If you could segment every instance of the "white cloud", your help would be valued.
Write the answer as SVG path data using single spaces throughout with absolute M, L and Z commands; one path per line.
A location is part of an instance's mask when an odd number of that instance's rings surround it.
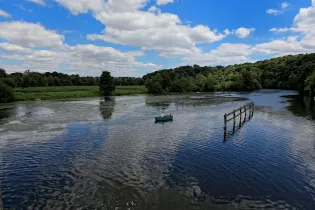
M 167 4 L 172 3 L 175 1 L 173 0 L 157 0 L 157 4 L 159 5 L 163 5 Z
M 11 18 L 11 15 L 7 12 L 3 10 L 0 9 L 0 17 L 9 18 Z
M 11 43 L 23 46 L 32 47 L 57 47 L 63 45 L 64 36 L 56 33 L 55 31 L 46 29 L 41 25 L 37 23 L 30 23 L 18 21 L 13 21 L 11 22 L 0 22 L 0 38 L 7 40 Z
M 242 44 L 222 43 L 217 49 L 213 50 L 208 53 L 203 53 L 192 55 L 188 57 L 183 58 L 182 61 L 185 64 L 191 65 L 195 64 L 202 65 L 226 65 L 239 63 L 250 62 L 250 60 L 249 56 L 251 53 L 251 47 L 250 45 Z
M 289 7 L 289 3 L 288 2 L 284 2 L 281 4 L 281 8 L 284 9 L 288 7 Z
M 36 4 L 42 5 L 42 6 L 46 5 L 45 1 L 43 0 L 28 0 L 26 1 L 32 2 Z
M 232 31 L 232 33 L 229 29 L 225 29 L 224 32 L 225 35 L 229 35 L 235 32 Z
M 273 28 L 268 31 L 273 32 L 278 32 L 279 33 L 288 32 L 292 29 L 285 27 L 283 28 Z
M 158 12 L 156 13 L 161 13 L 161 9 L 159 9 L 159 8 L 155 6 L 151 6 L 148 10 L 150 12 L 154 12 L 152 13 Z
M 91 45 L 79 45 L 70 48 L 72 53 L 72 61 L 69 69 L 78 72 L 82 72 L 86 73 L 86 71 L 96 72 L 100 72 L 106 70 L 111 72 L 115 76 L 128 76 L 128 72 L 133 71 L 131 70 L 138 67 L 143 68 L 155 69 L 160 68 L 163 66 L 150 63 L 144 63 L 136 61 L 136 56 L 143 55 L 143 52 L 130 52 L 124 53 L 110 47 L 102 47 Z
M 314 52 L 315 48 L 315 0 L 313 0 L 313 6 L 306 8 L 302 8 L 296 16 L 292 27 L 288 28 L 273 28 L 269 31 L 276 32 L 295 32 L 296 36 L 289 36 L 282 39 L 274 40 L 270 42 L 260 43 L 255 45 L 231 44 L 227 43 L 221 44 L 218 48 L 207 53 L 197 53 L 186 57 L 182 59 L 183 63 L 191 65 L 193 64 L 206 65 L 223 65 L 248 62 L 251 61 L 251 56 L 259 54 L 270 57 L 275 57 L 280 56 Z M 226 31 L 226 34 L 234 32 Z
M 153 50 L 162 49 L 166 47 L 172 48 L 172 50 L 164 51 L 160 51 L 161 55 L 166 56 L 171 56 L 172 51 L 175 55 L 182 54 L 183 51 L 190 52 L 194 51 L 195 45 L 199 43 L 211 43 L 222 39 L 227 35 L 218 33 L 214 30 L 211 30 L 208 26 L 200 25 L 193 27 L 183 24 L 179 17 L 177 15 L 169 13 L 162 13 L 160 9 L 155 6 L 150 7 L 147 12 L 142 10 L 147 4 L 149 0 L 109 0 L 105 2 L 102 0 L 93 0 L 89 1 L 81 0 L 55 0 L 68 9 L 75 15 L 91 11 L 94 17 L 104 25 L 105 27 L 101 34 L 90 34 L 86 37 L 90 40 L 95 40 L 99 39 L 104 41 L 126 45 L 137 46 L 147 50 Z
M 162 68 L 162 65 L 156 65 L 158 64 L 140 62 L 136 60 L 136 57 L 144 55 L 144 52 L 138 51 L 122 52 L 110 47 L 103 47 L 87 44 L 89 45 L 77 45 L 72 47 L 65 45 L 59 48 L 43 50 L 32 49 L 6 43 L 0 43 L 0 50 L 7 53 L 0 53 L 0 59 L 21 61 L 22 63 L 19 69 L 22 71 L 28 69 L 36 71 L 54 71 L 59 69 L 61 65 L 67 66 L 66 70 L 70 72 L 75 72 L 81 75 L 91 75 L 98 76 L 103 70 L 110 71 L 115 76 L 142 76 L 141 73 L 137 73 L 135 70 L 140 68 L 145 70 L 146 72 L 150 72 L 154 69 Z
M 304 48 L 298 40 L 298 37 L 294 36 L 293 37 L 289 37 L 284 40 L 276 40 L 266 43 L 259 44 L 255 45 L 252 50 L 254 52 L 252 53 L 269 54 L 273 54 L 277 56 L 287 55 L 292 54 L 297 54 L 310 52 L 311 51 L 305 48 Z
M 251 33 L 255 31 L 255 28 L 246 28 L 242 27 L 240 28 L 235 31 L 235 35 L 238 37 L 243 39 L 249 36 L 250 34 Z
M 266 12 L 267 14 L 276 15 L 282 14 L 282 11 L 274 9 L 268 9 Z
M 101 10 L 104 8 L 104 1 L 102 0 L 62 0 L 54 0 L 64 7 L 70 10 L 72 14 L 76 15 L 82 13 L 86 13 L 90 10 L 94 11 Z M 112 0 L 108 0 L 110 1 Z
M 22 46 L 6 43 L 0 43 L 0 50 L 3 50 L 7 52 L 20 53 L 30 53 L 32 50 L 28 48 L 20 47 Z
M 6 60 L 18 61 L 22 63 L 18 69 L 16 65 L 12 65 L 13 69 L 23 71 L 26 69 L 42 72 L 43 71 L 55 71 L 60 69 L 60 65 L 67 66 L 66 70 L 70 72 L 76 72 L 82 75 L 99 75 L 102 70 L 110 71 L 115 76 L 142 76 L 143 73 L 138 73 L 134 70 L 141 68 L 145 72 L 150 72 L 163 66 L 157 64 L 141 62 L 137 61 L 136 57 L 145 55 L 143 51 L 136 51 L 122 52 L 110 47 L 103 47 L 91 45 L 83 45 L 69 46 L 63 43 L 64 36 L 56 33 L 55 31 L 49 30 L 38 24 L 16 21 L 11 22 L 0 22 L 0 38 L 6 40 L 6 42 L 0 42 L 0 61 Z M 11 68 L 7 71 L 12 72 Z
M 280 9 L 276 9 L 272 8 L 273 9 L 269 9 L 265 12 L 268 14 L 275 15 L 279 15 L 284 13 L 285 9 L 289 7 L 290 6 L 288 2 L 283 2 L 281 3 L 281 7 Z

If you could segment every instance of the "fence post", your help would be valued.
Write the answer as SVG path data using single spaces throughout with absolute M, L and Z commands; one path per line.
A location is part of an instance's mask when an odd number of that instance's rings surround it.
M 242 106 L 240 109 L 240 116 L 239 127 L 241 127 L 242 123 Z
M 233 111 L 233 134 L 235 131 L 235 125 L 236 127 L 235 123 L 236 125 L 236 121 L 235 117 L 236 119 L 235 108 Z
M 244 122 L 246 121 L 247 117 L 247 111 L 246 104 L 244 107 L 245 111 L 245 115 Z
M 253 101 L 252 103 L 252 118 L 254 114 L 254 112 L 255 106 Z
M 226 139 L 227 131 L 227 116 L 225 112 L 224 119 L 224 139 Z

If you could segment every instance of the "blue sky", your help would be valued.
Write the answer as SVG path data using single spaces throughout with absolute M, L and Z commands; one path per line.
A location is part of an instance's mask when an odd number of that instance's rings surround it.
M 104 70 L 110 71 L 114 76 L 142 76 L 147 73 L 160 69 L 176 67 L 182 65 L 225 65 L 248 62 L 284 55 L 315 52 L 315 0 L 290 0 L 286 1 L 270 0 L 241 0 L 237 1 L 223 0 L 218 1 L 210 0 L 9 0 L 0 0 L 0 67 L 6 69 L 9 73 L 17 71 L 23 72 L 27 69 L 40 72 L 51 71 L 97 76 Z

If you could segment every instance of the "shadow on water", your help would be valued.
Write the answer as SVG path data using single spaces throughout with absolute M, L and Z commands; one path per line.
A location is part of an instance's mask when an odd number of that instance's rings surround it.
M 315 120 L 315 104 L 314 99 L 313 99 L 310 97 L 305 97 L 297 95 L 295 96 L 286 96 L 286 98 L 289 98 L 289 106 L 287 107 L 289 111 L 291 111 L 294 115 L 311 118 L 311 119 Z
M 14 108 L 3 108 L 5 109 L 0 109 L 0 124 L 1 122 L 1 121 L 6 119 L 16 114 L 16 109 Z
M 115 102 L 115 97 L 105 97 L 103 101 L 100 101 L 100 111 L 102 116 L 104 120 L 111 119 L 112 115 L 115 110 L 116 100 Z

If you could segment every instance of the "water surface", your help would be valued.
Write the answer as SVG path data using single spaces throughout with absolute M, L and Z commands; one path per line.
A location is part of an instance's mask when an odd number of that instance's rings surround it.
M 0 112 L 0 181 L 2 188 L 4 208 L 21 209 L 150 209 L 154 210 L 215 209 L 315 209 L 315 118 L 313 106 L 310 101 L 297 98 L 292 91 L 265 90 L 251 93 L 233 93 L 195 94 L 164 96 L 135 96 L 115 97 L 107 99 L 98 98 L 58 101 L 44 101 L 17 103 L 3 106 Z M 223 115 L 253 100 L 256 104 L 254 117 L 226 141 L 223 141 Z M 174 115 L 174 122 L 154 124 L 154 117 L 163 110 Z

